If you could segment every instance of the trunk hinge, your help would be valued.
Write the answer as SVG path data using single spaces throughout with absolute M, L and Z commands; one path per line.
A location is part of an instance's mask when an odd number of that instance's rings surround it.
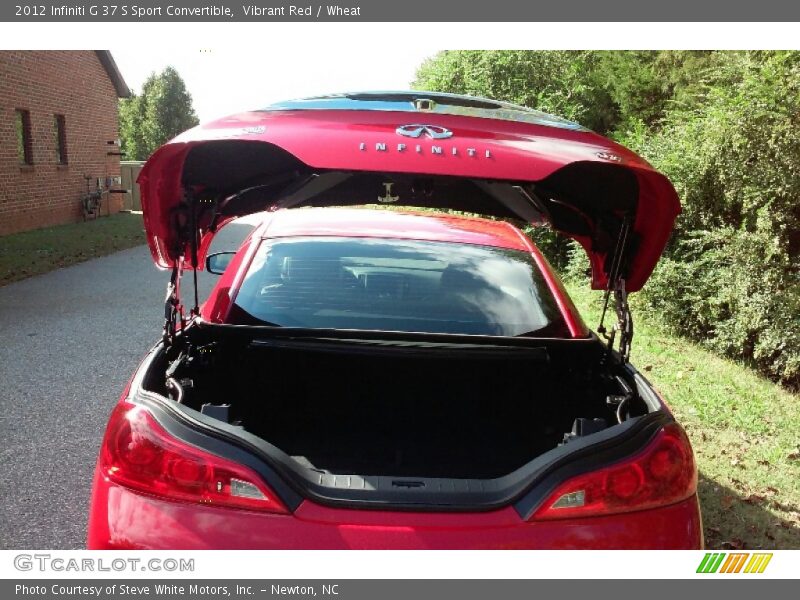
M 622 224 L 612 260 L 611 267 L 604 296 L 604 302 L 598 331 L 608 343 L 608 357 L 612 351 L 617 334 L 619 334 L 619 340 L 618 351 L 624 364 L 629 361 L 632 340 L 634 332 L 632 314 L 630 310 L 623 271 L 623 267 L 631 223 L 631 216 L 626 216 Z M 603 326 L 610 298 L 612 291 L 614 296 L 615 310 L 617 317 L 617 323 L 612 327 L 610 332 Z

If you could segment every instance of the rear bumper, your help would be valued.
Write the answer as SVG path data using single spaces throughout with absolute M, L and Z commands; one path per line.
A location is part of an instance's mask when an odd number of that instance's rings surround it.
M 172 502 L 139 494 L 96 476 L 89 521 L 88 544 L 89 549 L 700 549 L 703 543 L 699 505 L 695 496 L 680 503 L 662 508 L 614 516 L 539 522 L 524 522 L 512 507 L 485 513 L 421 513 L 328 508 L 305 500 L 292 515 L 279 515 Z

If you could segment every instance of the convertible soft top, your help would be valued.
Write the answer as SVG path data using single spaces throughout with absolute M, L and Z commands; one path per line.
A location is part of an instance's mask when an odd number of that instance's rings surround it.
M 640 289 L 651 273 L 666 244 L 681 206 L 673 185 L 642 158 L 618 144 L 569 121 L 526 108 L 485 99 L 427 92 L 369 92 L 326 96 L 288 102 L 220 119 L 191 129 L 158 149 L 144 165 L 139 181 L 148 240 L 156 264 L 161 267 L 202 268 L 204 255 L 216 231 L 231 219 L 260 211 L 309 206 L 388 204 L 458 210 L 537 223 L 547 223 L 581 243 L 591 260 L 593 288 L 605 288 L 610 279 L 624 278 L 628 292 Z

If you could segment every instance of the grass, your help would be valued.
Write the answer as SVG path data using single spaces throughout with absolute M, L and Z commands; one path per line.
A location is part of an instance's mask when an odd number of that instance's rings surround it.
M 717 549 L 800 548 L 800 397 L 763 378 L 746 367 L 719 357 L 697 345 L 674 335 L 662 324 L 647 318 L 634 308 L 635 333 L 631 361 L 665 398 L 676 417 L 685 427 L 692 441 L 700 472 L 699 494 L 702 508 L 707 547 Z M 590 292 L 585 284 L 568 284 L 569 291 L 590 326 L 597 326 L 602 298 L 601 292 Z
M 41 229 L 0 237 L 0 286 L 29 277 L 88 260 L 145 243 L 145 238 L 141 214 L 120 213 L 107 217 L 101 217 L 95 220 Z

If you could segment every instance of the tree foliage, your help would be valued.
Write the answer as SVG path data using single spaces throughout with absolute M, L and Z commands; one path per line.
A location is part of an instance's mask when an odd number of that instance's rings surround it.
M 144 83 L 140 94 L 120 101 L 120 134 L 122 141 L 122 149 L 127 160 L 146 160 L 154 150 L 183 131 L 197 125 L 199 121 L 192 106 L 192 98 L 178 72 L 172 67 L 167 67 L 160 74 L 153 73 Z
M 415 85 L 421 89 L 476 94 L 514 102 L 577 120 L 637 151 L 673 181 L 684 205 L 673 237 L 659 266 L 635 304 L 661 318 L 666 324 L 724 354 L 748 362 L 770 376 L 792 386 L 800 386 L 800 135 L 800 52 L 701 52 L 675 51 L 615 52 L 458 51 L 441 53 L 420 66 Z M 572 275 L 582 270 L 574 253 L 551 233 L 538 231 L 535 237 L 556 265 L 573 261 L 565 270 Z
M 672 243 L 643 295 L 646 307 L 669 323 L 720 352 L 752 363 L 770 375 L 796 386 L 800 381 L 800 170 L 800 53 L 727 53 L 717 66 L 717 80 L 710 84 L 690 103 L 679 104 L 668 111 L 656 131 L 632 130 L 620 136 L 621 142 L 644 155 L 675 184 L 684 206 Z
M 422 63 L 417 72 L 414 87 L 418 89 L 483 96 L 531 107 L 579 122 L 600 132 L 612 126 L 616 119 L 615 110 L 608 92 L 595 77 L 600 56 L 597 52 L 553 51 L 542 52 L 530 51 L 445 51 Z

